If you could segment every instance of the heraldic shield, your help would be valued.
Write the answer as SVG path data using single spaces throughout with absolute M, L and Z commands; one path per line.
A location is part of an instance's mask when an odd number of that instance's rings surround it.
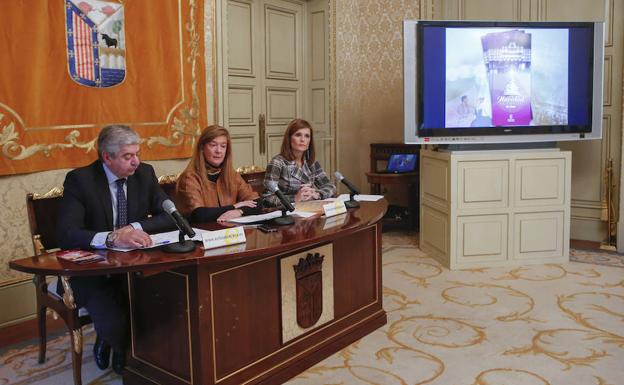
M 91 0 L 61 0 L 65 2 L 67 55 L 69 72 L 72 79 L 82 85 L 100 88 L 109 87 L 121 83 L 125 78 L 126 71 L 124 25 L 124 10 L 123 5 L 115 1 Z
M 324 257 L 317 253 L 309 253 L 305 259 L 300 258 L 298 264 L 294 266 L 296 281 L 296 294 L 297 324 L 302 328 L 308 328 L 316 324 L 322 314 L 323 307 L 322 265 Z

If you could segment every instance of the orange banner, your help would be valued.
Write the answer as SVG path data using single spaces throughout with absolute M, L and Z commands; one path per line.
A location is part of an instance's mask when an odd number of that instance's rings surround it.
M 190 156 L 193 141 L 207 122 L 204 67 L 203 0 L 161 0 L 156 3 L 152 0 L 84 0 L 25 0 L 5 2 L 2 7 L 3 21 L 0 25 L 0 108 L 0 176 L 85 165 L 96 158 L 95 139 L 100 129 L 107 124 L 128 124 L 142 136 L 142 158 L 146 160 L 181 158 Z M 81 28 L 86 38 L 82 40 L 77 31 Z M 114 14 L 118 18 L 109 22 L 106 18 Z

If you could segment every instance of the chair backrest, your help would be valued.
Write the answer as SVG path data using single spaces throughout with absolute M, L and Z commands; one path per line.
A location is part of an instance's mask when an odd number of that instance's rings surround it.
M 256 192 L 261 195 L 264 190 L 263 181 L 264 183 L 265 170 L 256 166 L 249 167 L 241 167 L 236 170 L 242 177 L 252 188 Z
M 264 182 L 265 171 L 256 172 L 241 175 L 245 181 L 251 185 L 252 189 L 260 195 L 261 195 L 264 190 L 264 186 L 263 182 Z
M 26 197 L 26 204 L 33 246 L 35 256 L 57 248 L 56 233 L 56 221 L 58 212 L 63 194 L 63 187 L 56 187 L 44 194 L 28 193 Z
M 179 174 L 173 174 L 169 175 L 166 175 L 158 177 L 158 181 L 160 185 L 163 190 L 169 197 L 169 198 L 175 202 L 175 195 L 176 185 Z

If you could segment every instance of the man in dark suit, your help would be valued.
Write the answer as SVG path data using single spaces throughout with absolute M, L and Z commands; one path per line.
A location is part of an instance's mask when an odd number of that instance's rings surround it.
M 167 197 L 158 184 L 153 168 L 139 161 L 139 136 L 127 126 L 115 125 L 104 127 L 99 134 L 97 143 L 99 159 L 87 166 L 70 171 L 65 178 L 64 193 L 57 225 L 57 235 L 59 246 L 64 249 L 109 248 L 113 247 L 136 248 L 149 246 L 153 243 L 147 233 L 173 229 L 174 223 L 162 209 L 161 204 Z M 93 321 L 98 336 L 94 347 L 94 356 L 99 369 L 108 368 L 111 346 L 113 350 L 113 369 L 120 374 L 125 364 L 128 323 L 126 311 L 127 306 L 123 289 L 125 275 L 112 276 L 74 277 L 70 281 L 77 307 L 86 307 Z

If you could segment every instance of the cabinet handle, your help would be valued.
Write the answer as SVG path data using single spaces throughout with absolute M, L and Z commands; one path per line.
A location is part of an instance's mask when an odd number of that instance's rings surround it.
M 262 112 L 260 115 L 259 113 L 259 141 L 260 153 L 265 155 L 266 151 L 266 129 L 265 116 Z

